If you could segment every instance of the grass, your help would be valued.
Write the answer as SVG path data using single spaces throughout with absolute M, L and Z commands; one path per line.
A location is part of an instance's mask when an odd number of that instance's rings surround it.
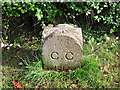
M 28 88 L 32 87 L 33 88 L 120 88 L 120 77 L 119 73 L 120 63 L 119 65 L 120 58 L 119 53 L 120 55 L 120 42 L 119 42 L 112 37 L 111 40 L 107 41 L 103 40 L 105 41 L 98 42 L 93 38 L 86 42 L 84 42 L 83 49 L 83 56 L 82 61 L 79 68 L 78 68 L 74 70 L 62 71 L 46 70 L 42 68 L 43 66 L 43 58 L 42 60 L 41 55 L 38 51 L 32 58 L 28 53 L 27 57 L 21 57 L 25 55 L 20 54 L 16 56 L 20 56 L 18 59 L 18 57 L 13 60 L 17 59 L 17 61 L 15 62 L 17 66 L 15 69 L 14 65 L 12 68 L 12 62 L 11 65 L 3 65 L 3 71 L 2 69 L 3 75 L 3 87 L 6 88 L 12 88 L 16 86 L 12 85 L 12 81 L 16 81 L 15 80 L 22 85 L 22 87 Z M 9 60 L 9 57 L 4 57 L 5 56 L 10 55 L 6 52 L 3 52 L 7 54 L 3 54 L 4 60 L 5 59 Z M 24 64 L 21 66 L 20 66 L 16 63 L 21 62 Z M 15 51 L 14 51 L 15 53 L 17 52 Z M 5 63 L 5 61 L 2 62 Z M 28 47 L 30 46 L 25 46 Z

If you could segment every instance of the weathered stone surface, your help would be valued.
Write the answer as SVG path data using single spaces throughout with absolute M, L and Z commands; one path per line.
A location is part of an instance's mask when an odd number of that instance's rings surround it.
M 74 28 L 73 26 L 66 24 L 60 24 L 55 27 L 49 27 L 45 28 L 42 34 L 42 43 L 43 41 L 42 50 L 42 54 L 45 60 L 45 63 L 46 67 L 51 68 L 49 69 L 61 68 L 59 69 L 64 68 L 66 68 L 67 67 L 72 69 L 75 68 L 80 65 L 80 64 L 82 57 L 82 51 L 83 47 L 82 49 L 83 44 L 82 33 L 81 28 Z

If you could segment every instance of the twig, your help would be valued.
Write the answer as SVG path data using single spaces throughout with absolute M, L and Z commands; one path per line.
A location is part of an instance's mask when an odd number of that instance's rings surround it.
M 39 24 L 40 22 L 37 23 L 32 26 L 35 26 Z
M 24 24 L 24 23 L 20 25 L 16 28 L 22 27 Z

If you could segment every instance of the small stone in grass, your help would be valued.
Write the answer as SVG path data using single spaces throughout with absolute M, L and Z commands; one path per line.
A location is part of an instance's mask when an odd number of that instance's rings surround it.
M 84 88 L 87 88 L 88 86 L 89 85 L 85 85 Z
M 23 65 L 23 63 L 21 62 L 17 65 Z
M 120 39 L 118 38 L 120 37 L 116 37 L 116 40 Z
M 107 77 L 108 75 L 105 74 L 103 77 Z
M 110 40 L 110 37 L 105 37 L 107 42 L 108 41 Z

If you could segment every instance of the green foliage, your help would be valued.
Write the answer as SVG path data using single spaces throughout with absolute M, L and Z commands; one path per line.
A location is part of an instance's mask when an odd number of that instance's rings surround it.
M 120 4 L 119 2 L 112 2 L 106 3 L 108 2 L 103 3 L 97 2 L 92 2 L 88 3 L 88 4 L 90 8 L 94 8 L 92 9 L 91 10 L 92 13 L 92 10 L 94 10 L 93 14 L 96 14 L 94 15 L 95 21 L 96 19 L 99 23 L 101 21 L 105 24 L 111 26 L 110 33 L 112 33 L 118 30 L 118 26 L 120 25 L 119 21 L 120 22 L 119 16 L 120 12 L 119 13 L 120 7 L 119 8 Z
M 5 29 L 6 29 L 3 34 L 5 34 L 5 31 L 8 30 L 9 26 L 10 26 L 9 23 L 8 24 L 10 18 L 23 17 L 25 17 L 25 14 L 30 15 L 32 15 L 37 18 L 40 23 L 41 21 L 41 27 L 44 28 L 48 23 L 52 23 L 56 24 L 56 17 L 66 17 L 63 19 L 65 19 L 64 23 L 68 23 L 77 24 L 79 26 L 83 25 L 82 23 L 81 25 L 78 18 L 82 15 L 84 17 L 90 17 L 92 18 L 90 23 L 95 21 L 100 23 L 104 23 L 106 25 L 110 26 L 110 31 L 107 32 L 112 33 L 118 30 L 118 26 L 120 25 L 120 20 L 119 16 L 120 12 L 120 3 L 116 2 L 81 2 L 77 3 L 73 2 L 68 3 L 68 2 L 59 3 L 47 2 L 8 2 L 4 2 L 2 5 L 2 9 L 3 18 L 4 18 L 8 21 L 4 21 L 7 23 L 3 23 Z

